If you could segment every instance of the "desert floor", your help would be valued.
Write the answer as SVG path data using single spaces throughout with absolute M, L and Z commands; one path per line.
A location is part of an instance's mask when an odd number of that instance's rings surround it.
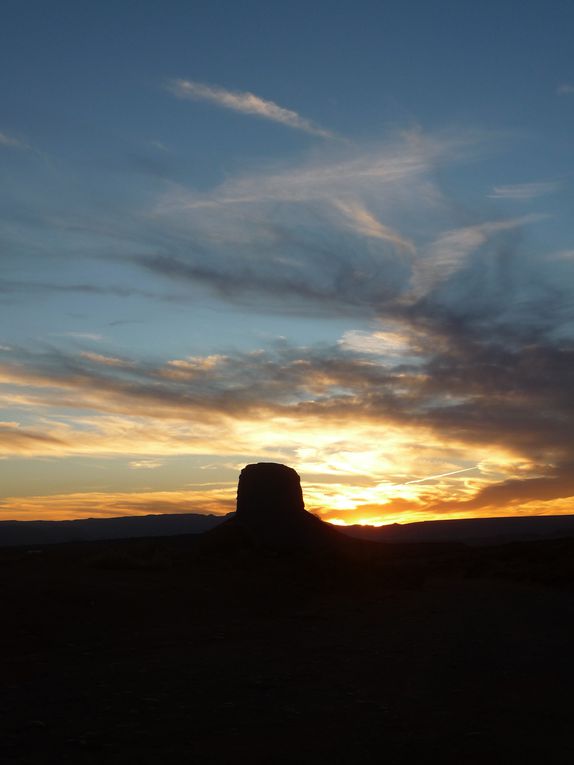
M 535 761 L 567 763 L 574 761 L 574 738 L 572 731 L 574 592 L 574 541 L 526 543 L 486 549 L 378 546 L 380 553 L 347 559 L 240 551 L 232 555 L 197 555 L 193 537 L 172 539 L 76 544 L 0 550 L 0 594 L 3 611 L 0 756 L 10 763 L 82 763 L 249 762 L 407 763 L 432 761 L 467 763 Z

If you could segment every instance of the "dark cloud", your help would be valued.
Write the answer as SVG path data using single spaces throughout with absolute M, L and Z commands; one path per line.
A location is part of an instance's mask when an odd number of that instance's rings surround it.
M 462 502 L 448 502 L 433 506 L 430 509 L 436 512 L 464 512 L 491 507 L 493 508 L 510 506 L 537 500 L 544 501 L 574 497 L 574 464 L 567 463 L 545 470 L 546 475 L 527 478 L 506 480 L 483 488 L 470 500 Z
M 116 297 L 121 299 L 134 297 L 161 302 L 190 304 L 190 296 L 188 292 L 171 292 L 148 290 L 130 286 L 121 286 L 110 284 L 95 284 L 78 282 L 68 284 L 44 281 L 23 281 L 0 279 L 0 300 L 6 303 L 10 302 L 15 303 L 27 298 L 36 298 L 46 296 L 62 294 L 82 294 L 92 296 L 107 296 Z M 108 322 L 109 327 L 118 323 L 136 323 L 135 320 L 125 321 L 120 320 L 116 322 Z
M 401 295 L 408 283 L 410 254 L 399 253 L 389 244 L 374 244 L 355 235 L 339 231 L 335 235 L 327 228 L 316 224 L 310 231 L 302 224 L 299 229 L 271 220 L 253 222 L 260 237 L 246 243 L 220 244 L 215 250 L 212 242 L 196 233 L 191 238 L 158 243 L 158 253 L 132 256 L 131 260 L 152 274 L 166 278 L 189 290 L 207 289 L 219 298 L 258 312 L 295 313 L 311 316 L 343 316 L 374 315 Z
M 25 295 L 35 296 L 43 294 L 56 293 L 81 293 L 91 295 L 111 295 L 119 297 L 128 297 L 134 295 L 152 297 L 152 293 L 132 288 L 126 288 L 108 285 L 97 285 L 85 283 L 63 284 L 48 282 L 18 281 L 0 280 L 0 295 L 12 296 L 17 295 L 21 297 Z
M 108 367 L 105 359 L 79 357 L 52 350 L 42 355 L 19 353 L 17 363 L 5 361 L 4 368 L 25 385 L 54 385 L 61 404 L 84 407 L 86 402 L 79 394 L 94 396 L 102 410 L 154 414 L 177 417 L 193 411 L 203 418 L 223 416 L 250 417 L 254 412 L 285 413 L 334 419 L 359 418 L 390 423 L 426 426 L 448 439 L 472 444 L 504 446 L 535 461 L 565 461 L 573 450 L 571 434 L 574 415 L 574 344 L 563 341 L 559 344 L 503 344 L 504 338 L 479 334 L 473 324 L 467 329 L 444 318 L 440 326 L 435 320 L 425 332 L 411 327 L 412 361 L 386 361 L 333 346 L 299 349 L 283 343 L 270 350 L 219 357 L 208 363 L 194 358 L 163 365 L 116 360 Z
M 0 450 L 8 450 L 17 453 L 24 453 L 36 444 L 60 446 L 65 443 L 62 439 L 39 432 L 13 427 L 2 427 L 0 423 Z

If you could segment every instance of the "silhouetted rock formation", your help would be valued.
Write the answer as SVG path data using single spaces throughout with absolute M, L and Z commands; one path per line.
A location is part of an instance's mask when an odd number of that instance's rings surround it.
M 235 516 L 205 535 L 209 548 L 213 542 L 219 548 L 232 549 L 242 545 L 261 548 L 298 550 L 324 548 L 337 543 L 342 537 L 336 530 L 305 510 L 299 475 L 293 469 L 279 463 L 258 463 L 248 465 L 242 470 L 239 478 L 237 498 L 237 511 Z
M 314 532 L 318 531 L 324 524 L 305 510 L 299 474 L 293 469 L 279 463 L 258 463 L 248 465 L 241 472 L 238 485 L 236 521 L 247 533 L 253 541 L 260 544 L 284 547 L 301 546 L 309 543 Z
M 278 463 L 259 463 L 248 465 L 240 472 L 237 496 L 237 517 L 242 523 L 258 525 L 279 522 L 286 519 L 300 518 L 305 513 L 305 509 L 299 475 L 294 469 Z

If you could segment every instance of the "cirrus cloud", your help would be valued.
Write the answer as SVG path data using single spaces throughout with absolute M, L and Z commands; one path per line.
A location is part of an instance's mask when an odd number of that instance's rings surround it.
M 0 131 L 0 147 L 10 148 L 15 149 L 27 150 L 31 148 L 26 142 L 19 138 L 12 136 Z
M 280 106 L 272 101 L 266 100 L 248 91 L 233 91 L 222 88 L 185 79 L 175 79 L 168 82 L 166 87 L 172 94 L 181 99 L 206 101 L 234 111 L 259 117 L 324 138 L 335 138 L 334 134 L 316 125 L 311 121 L 301 116 L 296 112 Z
M 489 194 L 489 198 L 498 199 L 527 200 L 533 199 L 556 192 L 561 185 L 555 181 L 546 181 L 544 182 L 533 182 L 518 184 L 495 186 Z

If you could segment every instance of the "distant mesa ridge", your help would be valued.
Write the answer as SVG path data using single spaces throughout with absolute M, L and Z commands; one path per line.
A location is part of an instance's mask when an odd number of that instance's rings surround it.
M 39 545 L 135 538 L 163 537 L 201 534 L 221 524 L 227 516 L 189 513 L 180 514 L 151 514 L 143 516 L 126 516 L 103 518 L 86 518 L 73 520 L 51 521 L 42 520 L 22 521 L 10 520 L 0 521 L 0 546 Z

